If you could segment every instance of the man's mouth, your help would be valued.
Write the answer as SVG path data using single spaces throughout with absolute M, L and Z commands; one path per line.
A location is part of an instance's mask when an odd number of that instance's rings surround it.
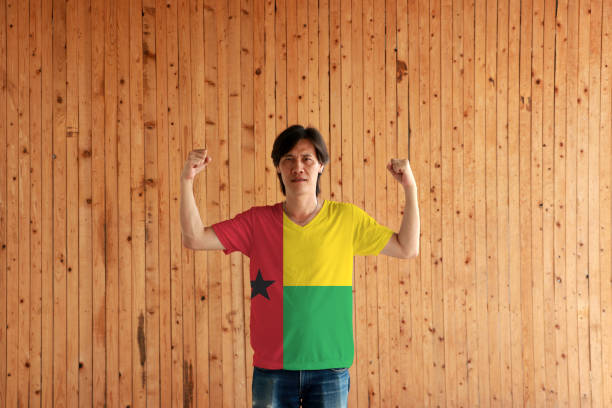
M 304 182 L 308 180 L 305 179 L 293 179 L 292 182 Z

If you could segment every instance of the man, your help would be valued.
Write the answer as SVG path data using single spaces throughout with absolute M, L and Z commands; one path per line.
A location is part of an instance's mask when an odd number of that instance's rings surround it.
M 417 188 L 408 160 L 391 159 L 386 168 L 405 189 L 406 205 L 399 234 L 381 225 L 355 205 L 319 199 L 319 179 L 330 157 L 322 137 L 316 129 L 296 125 L 288 128 L 276 138 L 271 154 L 286 201 L 270 206 L 254 207 L 229 220 L 205 227 L 199 215 L 193 194 L 193 178 L 212 161 L 205 149 L 190 152 L 181 176 L 181 225 L 184 246 L 196 250 L 223 250 L 226 254 L 238 250 L 250 258 L 251 302 L 251 344 L 254 351 L 252 392 L 254 407 L 346 407 L 350 385 L 348 369 L 353 363 L 354 350 L 352 324 L 352 286 L 353 256 L 382 254 L 400 258 L 409 258 L 418 256 L 420 226 L 417 203 Z

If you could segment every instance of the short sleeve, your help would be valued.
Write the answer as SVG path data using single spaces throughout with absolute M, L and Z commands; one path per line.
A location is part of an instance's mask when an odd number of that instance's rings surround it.
M 352 204 L 353 212 L 353 250 L 355 255 L 376 255 L 380 253 L 394 233 L 392 230 L 385 226 L 380 225 L 377 221 L 360 208 Z
M 252 209 L 238 214 L 233 218 L 211 225 L 218 238 L 224 247 L 224 253 L 227 254 L 238 251 L 250 257 L 252 242 L 253 220 Z

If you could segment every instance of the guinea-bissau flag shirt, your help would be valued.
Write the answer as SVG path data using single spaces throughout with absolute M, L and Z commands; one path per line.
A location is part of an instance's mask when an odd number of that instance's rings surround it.
M 227 253 L 239 251 L 250 258 L 251 303 L 250 334 L 252 347 L 254 351 L 253 366 L 266 369 L 309 370 L 348 367 L 352 366 L 354 355 L 352 320 L 352 280 L 354 255 L 376 255 L 383 249 L 393 234 L 392 230 L 380 224 L 354 204 L 335 202 L 326 200 L 318 214 L 304 227 L 294 223 L 283 211 L 282 204 L 254 207 L 212 227 Z

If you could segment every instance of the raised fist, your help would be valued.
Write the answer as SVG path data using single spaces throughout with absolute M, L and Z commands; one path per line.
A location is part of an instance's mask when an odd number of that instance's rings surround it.
M 207 166 L 211 161 L 211 157 L 207 155 L 207 149 L 195 149 L 190 152 L 184 166 L 181 177 L 185 180 L 191 180 Z
M 392 159 L 388 162 L 387 167 L 388 171 L 392 174 L 395 179 L 402 184 L 403 187 L 416 187 L 416 182 L 409 163 L 409 159 Z

